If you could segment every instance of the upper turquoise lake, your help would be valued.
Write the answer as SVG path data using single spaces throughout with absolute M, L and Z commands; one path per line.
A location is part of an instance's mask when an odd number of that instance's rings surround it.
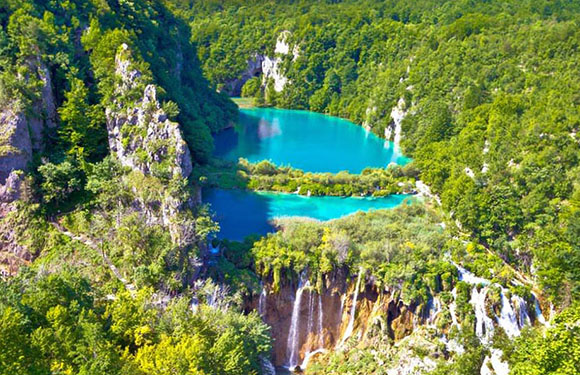
M 310 172 L 336 172 L 347 170 L 353 173 L 360 173 L 365 167 L 387 167 L 389 163 L 406 164 L 409 159 L 395 151 L 394 144 L 385 140 L 347 120 L 308 111 L 288 110 L 269 108 L 240 109 L 239 123 L 233 128 L 218 133 L 215 137 L 215 156 L 236 162 L 241 156 L 252 162 L 269 160 L 278 165 L 287 165 Z
M 239 124 L 215 135 L 215 156 L 236 162 L 241 156 L 252 162 L 270 160 L 278 165 L 287 165 L 310 172 L 337 172 L 347 170 L 353 173 L 359 173 L 367 167 L 387 167 L 390 163 L 405 164 L 410 160 L 395 151 L 393 143 L 384 140 L 347 120 L 306 111 L 265 108 L 241 109 Z M 203 191 L 203 200 L 211 205 L 221 229 L 217 237 L 240 241 L 246 236 L 253 233 L 261 235 L 274 231 L 272 219 L 296 216 L 324 220 L 336 219 L 360 211 L 392 208 L 401 204 L 408 195 L 395 195 L 379 198 L 341 197 L 307 197 L 291 194 L 283 194 L 237 190 L 209 189 Z

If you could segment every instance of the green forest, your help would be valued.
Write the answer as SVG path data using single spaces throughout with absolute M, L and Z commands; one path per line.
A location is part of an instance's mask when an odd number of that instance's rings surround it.
M 332 283 L 339 277 L 345 284 L 339 313 L 351 313 L 355 332 L 341 341 L 320 324 L 321 354 L 306 368 L 293 369 L 308 374 L 388 374 L 411 357 L 429 365 L 412 374 L 502 375 L 580 374 L 580 13 L 580 2 L 569 0 L 281 0 L 0 0 L 0 375 L 31 374 L 275 375 L 270 368 L 278 346 L 293 338 L 273 336 L 279 330 L 258 307 L 261 292 L 288 322 L 301 287 L 308 292 L 311 314 L 314 297 L 339 293 Z M 267 160 L 228 162 L 214 155 L 214 134 L 235 129 L 240 109 L 229 96 L 239 95 L 254 106 L 313 111 L 349 120 L 390 141 L 396 125 L 392 113 L 399 106 L 402 113 L 400 148 L 411 163 L 364 169 L 360 174 L 311 172 Z M 201 199 L 206 188 L 263 191 L 311 197 L 384 197 L 393 194 L 417 194 L 422 182 L 436 199 L 417 196 L 392 209 L 361 212 L 330 221 L 283 218 L 271 223 L 277 231 L 236 241 L 220 238 L 220 214 Z M 472 295 L 484 294 L 483 314 L 504 318 L 505 301 L 523 301 L 512 315 L 528 317 L 516 336 L 497 326 L 486 342 L 477 328 L 481 317 Z M 392 298 L 387 310 L 370 307 L 385 294 Z M 500 374 L 490 358 L 496 353 L 509 370 Z M 264 71 L 265 60 L 277 62 L 275 73 Z M 457 265 L 462 265 L 477 281 L 472 284 Z M 443 306 L 431 317 L 435 299 Z M 338 324 L 338 333 L 344 332 L 349 321 Z M 257 62 L 262 64 L 248 75 L 249 66 Z M 462 350 L 449 350 L 451 340 Z M 416 320 L 401 322 L 406 313 Z

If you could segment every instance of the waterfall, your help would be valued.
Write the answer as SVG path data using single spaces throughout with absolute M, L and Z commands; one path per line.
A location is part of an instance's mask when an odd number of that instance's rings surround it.
M 489 343 L 494 327 L 493 320 L 487 314 L 485 307 L 485 300 L 488 288 L 492 284 L 489 280 L 476 276 L 457 264 L 452 262 L 459 272 L 459 280 L 466 282 L 473 285 L 471 303 L 474 308 L 476 316 L 476 334 L 484 344 Z M 521 296 L 513 295 L 511 299 L 506 298 L 507 289 L 500 285 L 493 284 L 500 288 L 501 304 L 501 310 L 499 316 L 495 316 L 498 325 L 503 328 L 507 335 L 511 337 L 518 336 L 522 328 L 527 324 L 531 324 L 526 301 Z M 545 324 L 545 320 L 540 309 L 536 297 L 533 295 L 536 311 L 536 317 L 540 323 Z M 454 302 L 450 308 L 454 326 L 456 323 L 454 316 L 456 307 Z M 484 285 L 480 292 L 476 289 L 478 285 Z
M 544 325 L 546 324 L 546 321 L 544 317 L 540 307 L 539 302 L 536 296 L 532 293 L 532 294 L 534 301 L 535 313 L 537 321 L 541 324 Z
M 323 314 L 322 299 L 320 293 L 318 296 L 318 326 L 319 348 L 323 348 L 324 347 L 323 326 Z
M 517 306 L 518 312 L 518 325 L 520 329 L 524 327 L 527 323 L 531 325 L 531 320 L 528 313 L 527 304 L 525 300 L 522 297 L 515 295 L 512 297 L 512 301 L 514 301 L 514 305 Z
M 480 375 L 509 375 L 509 364 L 501 360 L 503 353 L 500 349 L 493 348 L 490 350 L 491 354 L 485 358 L 480 371 Z
M 501 288 L 500 295 L 501 293 L 501 301 L 502 305 L 500 315 L 497 319 L 498 325 L 503 328 L 507 335 L 510 337 L 519 336 L 520 332 L 516 315 L 512 307 L 511 302 L 506 296 L 504 288 Z
M 484 287 L 479 292 L 476 285 L 472 290 L 472 294 L 470 302 L 473 305 L 476 317 L 476 334 L 482 342 L 487 344 L 491 338 L 494 330 L 493 320 L 487 316 L 485 305 L 485 299 L 488 291 L 488 287 Z
M 429 324 L 434 324 L 435 320 L 437 316 L 441 311 L 441 302 L 438 297 L 433 297 L 430 301 L 429 311 L 429 315 L 428 320 Z
M 339 346 L 343 345 L 346 340 L 351 336 L 354 328 L 354 324 L 356 309 L 356 305 L 357 303 L 361 280 L 363 275 L 363 267 L 359 268 L 359 272 L 354 292 L 353 300 L 350 313 L 349 322 L 345 331 L 343 337 Z
M 453 301 L 449 306 L 449 311 L 451 316 L 452 322 L 452 326 L 454 326 L 459 327 L 459 326 L 456 313 L 457 305 L 456 301 L 457 295 L 457 288 L 453 288 L 453 289 L 451 293 L 453 297 Z
M 308 318 L 307 331 L 306 333 L 307 337 L 313 332 L 314 324 L 314 319 L 313 317 L 314 313 L 313 294 L 312 292 L 309 293 L 308 312 Z M 308 340 L 308 346 L 306 352 L 308 353 L 312 349 L 312 345 L 311 340 Z
M 479 284 L 488 285 L 491 283 L 489 280 L 479 277 L 475 276 L 475 275 L 459 265 L 453 262 L 451 263 L 458 269 L 459 275 L 459 280 L 462 281 L 467 282 L 467 283 L 476 285 Z
M 267 295 L 266 290 L 264 286 L 262 286 L 262 290 L 260 296 L 259 295 L 258 307 L 258 311 L 259 315 L 263 317 L 265 313 L 266 305 L 266 301 Z
M 269 359 L 264 356 L 260 356 L 260 365 L 262 370 L 262 374 L 265 375 L 276 375 L 276 370 L 275 368 Z
M 401 97 L 398 102 L 396 107 L 392 107 L 391 116 L 395 125 L 394 134 L 394 141 L 393 139 L 394 147 L 394 151 L 397 153 L 400 149 L 400 143 L 402 132 L 402 124 L 401 126 L 403 120 L 406 115 L 406 111 L 404 110 L 405 102 L 404 98 Z
M 305 281 L 306 277 L 305 273 L 303 272 L 300 277 L 299 284 L 297 289 L 292 311 L 291 322 L 288 337 L 286 354 L 289 368 L 292 369 L 298 364 L 299 348 L 299 319 L 302 295 L 305 287 L 309 285 L 309 280 Z

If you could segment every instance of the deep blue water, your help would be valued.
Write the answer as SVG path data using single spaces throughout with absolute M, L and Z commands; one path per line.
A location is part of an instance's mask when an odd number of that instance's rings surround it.
M 386 167 L 389 163 L 405 164 L 410 160 L 395 152 L 393 143 L 386 141 L 346 120 L 307 111 L 256 108 L 241 110 L 239 123 L 235 128 L 224 131 L 215 136 L 216 156 L 233 161 L 243 157 L 252 162 L 270 160 L 278 165 L 286 165 L 312 172 L 336 172 L 347 170 L 357 174 L 367 167 Z M 204 191 L 204 201 L 210 203 L 222 230 L 217 237 L 239 240 L 250 234 L 256 233 L 262 235 L 273 231 L 271 220 L 278 217 L 299 216 L 322 220 L 335 219 L 362 210 L 393 208 L 401 203 L 407 196 L 397 195 L 381 198 L 306 197 L 297 195 L 214 189 Z
M 380 138 L 351 122 L 346 120 L 313 112 L 267 108 L 241 109 L 239 123 L 235 128 L 221 132 L 215 136 L 215 156 L 236 162 L 241 156 L 254 163 L 263 160 L 270 160 L 278 165 L 287 165 L 310 172 L 336 172 L 347 170 L 353 173 L 360 173 L 365 167 L 385 167 L 390 163 L 404 164 L 408 162 L 407 158 L 395 152 L 393 143 Z
M 211 204 L 221 228 L 218 237 L 234 240 L 241 240 L 246 236 L 253 233 L 263 235 L 274 230 L 270 223 L 271 219 L 294 216 L 307 217 L 319 220 L 328 220 L 342 217 L 357 211 L 368 211 L 374 209 L 384 209 L 396 207 L 409 197 L 408 195 L 392 195 L 384 198 L 324 197 L 306 197 L 298 195 L 247 191 L 242 190 L 208 189 L 203 192 L 204 201 Z

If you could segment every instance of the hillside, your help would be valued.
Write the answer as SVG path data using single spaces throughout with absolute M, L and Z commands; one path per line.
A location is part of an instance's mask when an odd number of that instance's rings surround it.
M 0 374 L 362 374 L 569 375 L 580 373 L 580 137 L 580 4 L 570 0 L 449 1 L 355 0 L 218 0 L 196 1 L 160 0 L 0 0 Z M 223 236 L 226 218 L 241 232 L 257 217 L 266 232 L 235 241 Z M 210 189 L 232 192 L 242 200 L 207 204 Z M 325 222 L 306 214 L 289 218 L 282 201 L 298 212 L 318 209 Z M 367 160 L 356 173 L 345 171 L 346 159 Z M 308 166 L 302 170 L 281 157 L 291 153 Z M 349 215 L 333 213 L 345 207 L 371 207 Z M 242 152 L 242 158 L 225 159 L 223 148 Z M 392 205 L 377 200 L 398 197 Z M 377 149 L 364 159 L 357 153 Z M 226 217 L 232 205 L 240 213 Z

